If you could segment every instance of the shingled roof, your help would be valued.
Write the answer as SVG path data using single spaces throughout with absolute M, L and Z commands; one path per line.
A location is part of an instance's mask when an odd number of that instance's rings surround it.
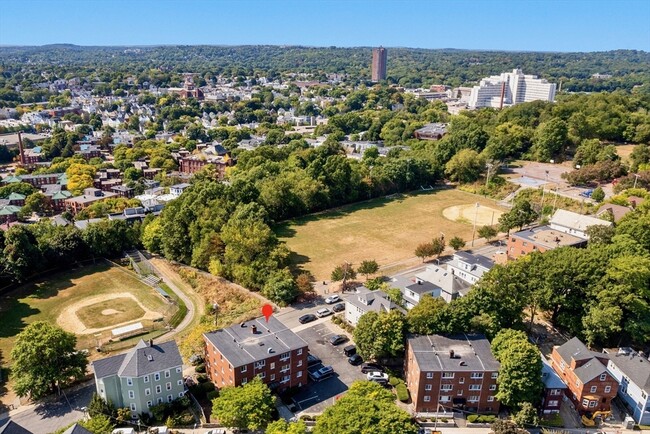
M 159 344 L 148 345 L 144 340 L 141 340 L 132 350 L 127 353 L 99 360 L 93 362 L 93 366 L 96 378 L 102 378 L 114 375 L 122 377 L 139 377 L 179 366 L 182 366 L 182 359 L 175 341 L 170 341 Z

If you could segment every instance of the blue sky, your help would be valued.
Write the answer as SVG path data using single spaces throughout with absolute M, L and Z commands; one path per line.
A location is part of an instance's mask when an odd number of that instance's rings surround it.
M 238 1 L 204 0 L 3 0 L 0 9 L 0 45 L 39 45 L 57 43 L 88 45 L 216 44 L 221 45 L 253 44 L 331 46 L 368 46 L 518 50 L 535 51 L 597 51 L 617 49 L 638 49 L 650 51 L 650 0 L 471 0 L 392 0 L 244 0 Z

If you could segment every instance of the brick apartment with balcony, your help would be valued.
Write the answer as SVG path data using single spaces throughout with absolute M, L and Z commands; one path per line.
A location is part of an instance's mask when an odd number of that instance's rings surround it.
M 422 336 L 412 336 L 407 339 L 405 366 L 406 383 L 412 398 L 413 410 L 417 413 L 437 413 L 440 408 L 447 412 L 456 409 L 482 413 L 498 413 L 500 405 L 496 398 L 498 373 L 500 365 L 491 352 L 490 342 L 481 334 L 459 334 L 447 336 L 436 335 Z
M 608 359 L 606 354 L 591 351 L 577 338 L 573 338 L 563 345 L 554 347 L 551 356 L 551 365 L 554 370 L 568 387 L 567 395 L 573 402 L 578 412 L 582 413 L 600 411 L 610 411 L 611 400 L 616 396 L 618 388 L 618 382 L 607 369 Z
M 204 334 L 206 371 L 212 382 L 219 388 L 226 386 L 240 386 L 258 376 L 273 390 L 281 391 L 289 388 L 305 386 L 308 382 L 307 369 L 308 344 L 274 317 L 270 317 L 267 323 L 264 318 L 259 318 L 226 328 Z

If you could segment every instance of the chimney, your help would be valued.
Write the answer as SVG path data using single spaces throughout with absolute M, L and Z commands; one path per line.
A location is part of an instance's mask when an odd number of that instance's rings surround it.
M 149 339 L 148 344 L 149 347 L 153 347 L 153 339 Z
M 25 159 L 23 145 L 22 138 L 22 134 L 19 130 L 18 135 L 18 142 L 20 161 L 21 165 L 25 166 Z
M 455 354 L 454 351 L 455 350 L 449 350 L 449 356 L 452 360 L 453 359 Z
M 257 334 L 257 327 L 254 325 L 251 326 L 252 334 Z

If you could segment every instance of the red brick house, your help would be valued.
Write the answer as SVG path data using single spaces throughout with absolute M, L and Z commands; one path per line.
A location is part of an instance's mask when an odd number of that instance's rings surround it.
M 405 363 L 405 375 L 407 387 L 411 395 L 413 410 L 417 413 L 436 413 L 441 409 L 448 411 L 455 409 L 481 413 L 498 413 L 500 405 L 496 398 L 498 373 L 500 365 L 491 352 L 490 342 L 481 334 L 460 334 L 447 336 L 436 335 L 422 336 L 412 336 L 407 339 Z
M 606 354 L 591 351 L 577 338 L 573 338 L 563 345 L 554 347 L 551 356 L 551 365 L 554 370 L 568 387 L 567 395 L 573 402 L 577 410 L 581 413 L 610 410 L 611 400 L 616 396 L 618 388 L 618 382 L 607 369 L 608 359 Z
M 273 390 L 281 391 L 289 388 L 305 386 L 308 382 L 307 365 L 308 347 L 306 342 L 275 318 L 270 316 L 268 323 L 262 317 L 227 328 L 204 334 L 206 372 L 211 381 L 219 388 L 226 386 L 240 386 L 258 376 Z

